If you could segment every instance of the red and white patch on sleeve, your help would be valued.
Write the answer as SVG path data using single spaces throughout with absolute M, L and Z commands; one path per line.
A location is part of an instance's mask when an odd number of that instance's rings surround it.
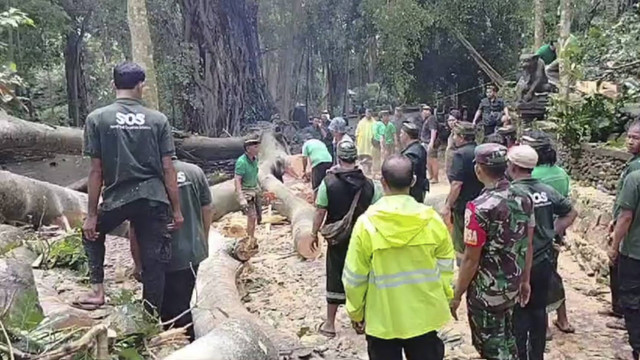
M 475 203 L 469 202 L 465 211 L 465 222 L 464 237 L 464 241 L 467 246 L 476 247 L 482 247 L 486 243 L 487 235 L 486 231 L 481 226 L 478 221 L 476 213 L 476 208 Z

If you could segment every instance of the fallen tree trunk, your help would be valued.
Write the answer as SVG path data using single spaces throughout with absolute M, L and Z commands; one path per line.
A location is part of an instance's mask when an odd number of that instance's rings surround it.
M 36 227 L 43 225 L 57 225 L 66 230 L 74 227 L 81 226 L 86 213 L 87 199 L 86 195 L 63 187 L 21 176 L 5 171 L 0 171 L 0 221 L 5 222 L 12 222 L 30 224 Z
M 287 217 L 291 223 L 294 246 L 297 252 L 306 259 L 312 259 L 317 257 L 318 251 L 314 252 L 311 248 L 311 244 L 313 239 L 311 233 L 315 211 L 314 207 L 296 195 L 272 174 L 272 169 L 276 168 L 275 163 L 284 159 L 288 156 L 284 146 L 276 138 L 272 132 L 267 131 L 263 133 L 260 148 L 260 165 L 259 180 L 263 190 L 273 193 L 279 201 L 274 204 L 275 209 L 283 215 Z
M 0 112 L 0 154 L 12 154 L 24 152 L 68 154 L 77 155 L 82 153 L 83 143 L 83 133 L 81 129 L 65 127 L 57 127 L 26 121 Z M 220 138 L 212 138 L 193 135 L 195 136 L 176 136 L 174 140 L 178 156 L 193 161 L 216 161 L 239 157 L 244 153 L 244 142 L 242 137 Z
M 238 359 L 259 360 L 276 359 L 280 356 L 291 356 L 302 350 L 298 340 L 293 337 L 285 335 L 246 310 L 236 286 L 237 278 L 243 269 L 243 264 L 229 256 L 231 244 L 217 232 L 211 232 L 209 242 L 210 256 L 200 264 L 192 300 L 194 325 L 197 341 L 171 355 L 167 360 L 189 359 L 208 360 L 231 360 Z M 225 344 L 222 348 L 219 344 Z
M 212 205 L 214 212 L 213 217 L 213 221 L 216 221 L 230 213 L 240 211 L 241 209 L 236 197 L 234 180 L 229 180 L 210 187 L 210 189 L 212 200 Z

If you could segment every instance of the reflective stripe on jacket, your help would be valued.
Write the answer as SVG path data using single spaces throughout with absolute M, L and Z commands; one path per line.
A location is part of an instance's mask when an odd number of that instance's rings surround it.
M 347 255 L 343 276 L 343 281 L 347 298 L 346 310 L 353 321 L 366 321 L 366 334 L 382 339 L 409 339 L 441 328 L 450 320 L 449 301 L 453 296 L 452 282 L 455 256 L 452 242 L 447 227 L 433 208 L 418 203 L 408 195 L 384 196 L 366 211 L 355 224 Z

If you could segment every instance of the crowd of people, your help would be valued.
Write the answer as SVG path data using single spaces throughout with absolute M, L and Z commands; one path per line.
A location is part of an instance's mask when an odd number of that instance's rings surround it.
M 312 120 L 302 148 L 304 177 L 313 186 L 316 211 L 311 231 L 314 251 L 321 247 L 320 236 L 327 242 L 326 269 L 326 319 L 316 327 L 319 334 L 336 337 L 336 313 L 344 304 L 356 332 L 366 335 L 370 360 L 420 359 L 443 359 L 445 348 L 437 333 L 457 312 L 465 294 L 473 345 L 484 359 L 542 360 L 548 333 L 548 313 L 557 311 L 556 327 L 569 334 L 575 331 L 568 320 L 562 279 L 558 273 L 558 255 L 565 233 L 578 216 L 569 199 L 569 176 L 556 163 L 556 154 L 550 136 L 540 131 L 527 131 L 518 139 L 506 107 L 491 86 L 472 123 L 464 121 L 459 111 L 451 111 L 446 121 L 452 131 L 445 148 L 445 171 L 451 187 L 442 212 L 423 204 L 431 183 L 439 182 L 439 152 L 445 146 L 439 125 L 429 106 L 423 105 L 419 116 L 406 120 L 401 108 L 396 108 L 393 117 L 385 110 L 376 116 L 368 109 L 355 128 L 355 139 L 348 136 L 348 122 L 339 117 L 330 120 L 327 112 Z M 74 305 L 91 311 L 105 303 L 104 280 L 105 235 L 125 221 L 129 221 L 131 249 L 148 311 L 158 314 L 167 326 L 188 326 L 191 322 L 189 304 L 200 262 L 207 256 L 207 235 L 212 216 L 212 199 L 202 169 L 176 160 L 170 126 L 165 115 L 142 106 L 141 98 L 146 73 L 139 65 L 124 62 L 113 70 L 117 101 L 88 115 L 84 132 L 85 155 L 92 158 L 88 187 L 88 213 L 83 228 L 83 241 L 90 265 L 92 292 L 78 299 Z M 638 358 L 640 343 L 640 171 L 640 122 L 633 122 L 628 131 L 627 145 L 632 157 L 621 176 L 608 241 L 611 264 L 612 316 L 622 317 L 634 352 L 623 358 Z M 245 139 L 245 153 L 236 161 L 234 182 L 238 202 L 247 217 L 247 231 L 250 247 L 258 248 L 254 232 L 262 214 L 258 170 L 259 137 Z M 479 124 L 485 143 L 475 143 Z M 454 287 L 453 282 L 456 263 L 460 270 Z

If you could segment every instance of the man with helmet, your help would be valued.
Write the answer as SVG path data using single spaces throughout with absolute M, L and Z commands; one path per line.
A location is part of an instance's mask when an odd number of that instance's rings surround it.
M 354 142 L 344 139 L 337 144 L 337 159 L 339 166 L 330 171 L 323 180 L 319 187 L 316 199 L 316 210 L 312 230 L 313 239 L 312 247 L 315 251 L 319 246 L 318 234 L 323 224 L 327 225 L 342 221 L 350 221 L 348 234 L 343 234 L 342 240 L 327 239 L 328 245 L 326 260 L 326 287 L 327 317 L 318 327 L 317 331 L 321 334 L 328 337 L 335 337 L 335 318 L 339 306 L 345 304 L 345 291 L 341 280 L 347 251 L 349 246 L 350 230 L 357 219 L 374 202 L 382 196 L 382 192 L 374 184 L 356 165 L 358 154 L 356 146 Z M 347 219 L 347 216 L 354 205 L 351 219 Z
M 334 165 L 338 163 L 338 160 L 336 152 L 337 148 L 337 144 L 343 140 L 347 140 L 353 142 L 353 140 L 347 133 L 347 122 L 341 117 L 335 117 L 330 123 L 328 127 L 333 136 L 333 153 L 332 151 L 333 161 Z

